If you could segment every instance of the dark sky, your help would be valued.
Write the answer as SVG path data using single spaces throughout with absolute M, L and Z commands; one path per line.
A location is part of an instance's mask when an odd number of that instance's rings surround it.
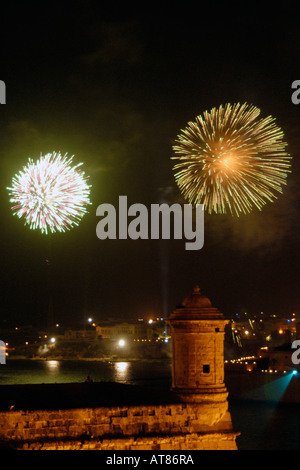
M 135 320 L 139 317 L 167 315 L 198 284 L 215 305 L 229 317 L 239 311 L 285 314 L 295 312 L 300 314 L 300 229 L 299 224 L 300 204 L 299 179 L 300 107 L 291 102 L 291 83 L 299 78 L 300 36 L 296 14 L 290 9 L 275 9 L 274 5 L 262 11 L 260 4 L 245 4 L 239 9 L 213 3 L 211 7 L 176 6 L 151 4 L 147 11 L 139 12 L 127 2 L 125 14 L 113 3 L 110 9 L 101 2 L 15 2 L 1 7 L 1 79 L 6 82 L 7 104 L 0 107 L 1 261 L 1 319 L 11 324 L 45 324 L 48 305 L 46 259 L 50 253 L 54 318 L 62 324 L 92 316 L 99 321 L 111 318 Z M 185 251 L 184 241 L 126 240 L 99 240 L 96 236 L 96 207 L 104 202 L 117 204 L 119 195 L 127 195 L 129 204 L 182 201 L 173 177 L 172 146 L 177 135 L 186 124 L 207 109 L 227 102 L 249 102 L 261 108 L 262 116 L 273 115 L 284 131 L 293 163 L 287 186 L 276 202 L 239 219 L 228 216 L 205 216 L 205 244 L 201 251 Z M 84 162 L 84 169 L 90 177 L 92 206 L 77 229 L 48 237 L 23 226 L 22 221 L 12 216 L 7 189 L 14 174 L 20 170 L 29 157 L 34 158 L 51 151 L 74 154 L 76 162 Z

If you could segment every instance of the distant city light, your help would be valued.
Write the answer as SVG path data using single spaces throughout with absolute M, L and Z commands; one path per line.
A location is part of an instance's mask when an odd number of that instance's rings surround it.
M 51 343 L 55 343 L 56 340 L 53 336 L 50 340 Z
M 88 317 L 88 322 L 91 323 L 93 321 L 91 317 L 89 319 Z
M 118 344 L 120 347 L 124 347 L 125 346 L 125 342 L 122 338 L 121 340 L 119 340 Z

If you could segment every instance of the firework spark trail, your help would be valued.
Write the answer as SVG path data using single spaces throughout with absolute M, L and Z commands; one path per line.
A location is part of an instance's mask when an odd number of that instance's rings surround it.
M 171 158 L 180 161 L 172 168 L 176 170 L 175 179 L 184 197 L 192 204 L 203 204 L 209 213 L 230 213 L 238 216 L 242 213 L 250 213 L 254 206 L 260 209 L 269 201 L 273 202 L 276 197 L 275 192 L 282 193 L 282 185 L 286 184 L 291 158 L 285 150 L 287 145 L 283 140 L 283 132 L 275 123 L 275 119 L 270 116 L 259 120 L 260 110 L 252 105 L 236 103 L 232 105 L 228 103 L 196 117 L 195 122 L 190 122 L 177 138 L 173 149 L 176 155 Z
M 89 198 L 90 190 L 85 173 L 77 169 L 81 163 L 71 167 L 73 158 L 66 154 L 63 156 L 59 153 L 53 152 L 41 157 L 36 163 L 31 158 L 21 172 L 15 175 L 12 180 L 12 186 L 7 188 L 10 192 L 10 202 L 13 203 L 12 209 L 19 218 L 24 218 L 25 225 L 29 225 L 31 229 L 40 229 L 42 233 L 57 232 L 55 231 L 63 232 L 71 229 L 74 225 L 78 225 L 81 219 L 87 211 L 86 207 L 90 202 Z

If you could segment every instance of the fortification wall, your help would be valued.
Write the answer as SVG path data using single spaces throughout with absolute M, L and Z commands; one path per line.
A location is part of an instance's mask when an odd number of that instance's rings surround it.
M 67 410 L 45 411 L 9 411 L 0 413 L 0 440 L 3 445 L 7 444 L 16 448 L 31 449 L 93 449 L 114 450 L 147 449 L 151 450 L 160 449 L 174 450 L 211 449 L 236 449 L 235 443 L 236 433 L 232 432 L 231 418 L 227 408 L 227 403 L 199 404 L 180 403 L 160 406 L 134 406 L 87 408 Z

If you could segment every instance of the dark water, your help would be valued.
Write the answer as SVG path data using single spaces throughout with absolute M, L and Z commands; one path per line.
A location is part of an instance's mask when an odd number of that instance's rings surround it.
M 300 408 L 299 404 L 281 404 L 261 402 L 237 400 L 230 399 L 229 404 L 234 430 L 242 433 L 237 439 L 237 445 L 240 450 L 300 450 Z
M 171 364 L 167 362 L 108 362 L 86 361 L 26 361 L 8 360 L 6 365 L 0 365 L 0 385 L 11 384 L 58 383 L 83 382 L 89 374 L 94 382 L 107 381 L 127 383 L 164 389 L 169 389 L 171 382 Z M 240 450 L 300 450 L 300 404 L 284 404 L 239 400 L 229 398 L 229 404 L 234 430 L 242 433 L 237 439 L 237 445 Z
M 171 363 L 162 361 L 152 362 L 112 362 L 90 361 L 42 361 L 8 360 L 5 365 L 0 364 L 0 384 L 24 384 L 47 383 L 61 383 L 84 382 L 88 374 L 94 382 L 109 381 L 141 385 L 164 386 L 169 386 L 171 379 Z

